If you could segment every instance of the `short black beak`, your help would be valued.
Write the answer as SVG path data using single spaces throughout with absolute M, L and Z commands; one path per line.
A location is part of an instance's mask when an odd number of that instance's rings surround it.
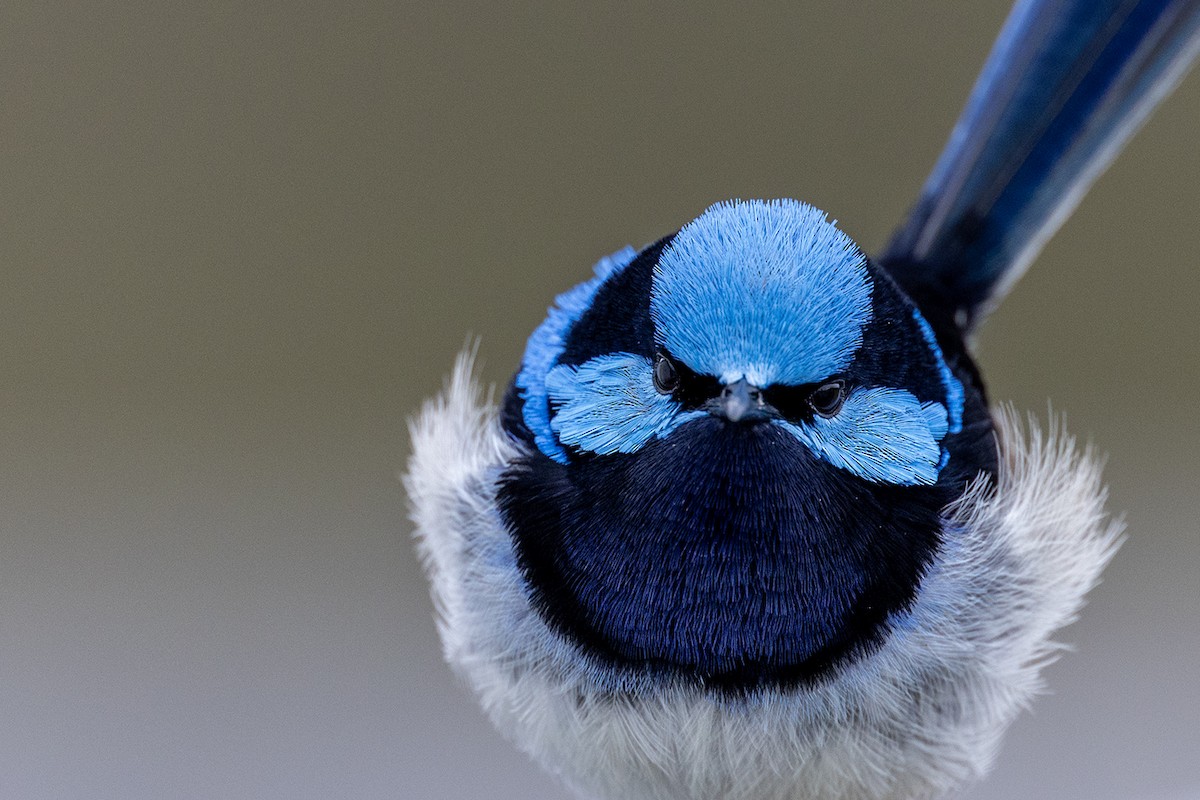
M 733 422 L 763 418 L 767 416 L 763 397 L 761 389 L 748 383 L 747 379 L 743 378 L 736 382 L 724 386 L 719 398 L 719 413 L 726 418 Z

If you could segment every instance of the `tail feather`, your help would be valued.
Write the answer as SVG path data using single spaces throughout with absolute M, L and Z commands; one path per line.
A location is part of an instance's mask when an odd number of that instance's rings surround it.
M 879 260 L 913 296 L 954 312 L 960 329 L 969 330 L 1008 291 L 1159 102 L 1178 84 L 1200 52 L 1200 0 L 1020 0 L 1010 15 L 942 155 L 923 188 L 920 199 Z

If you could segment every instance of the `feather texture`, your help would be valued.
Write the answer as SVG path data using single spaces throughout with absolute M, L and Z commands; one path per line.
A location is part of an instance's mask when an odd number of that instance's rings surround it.
M 931 797 L 980 775 L 989 767 L 1000 734 L 1041 686 L 1039 673 L 1061 650 L 1049 637 L 1072 620 L 1119 542 L 1118 526 L 1106 517 L 1098 458 L 1080 449 L 1053 419 L 1048 434 L 1004 407 L 996 411 L 1001 460 L 996 487 L 979 482 L 945 512 L 945 535 L 914 604 L 888 621 L 893 632 L 881 646 L 819 680 L 790 689 L 729 696 L 680 680 L 631 682 L 622 693 L 600 690 L 596 662 L 549 628 L 531 606 L 511 540 L 496 511 L 497 480 L 522 447 L 502 432 L 489 397 L 472 378 L 472 353 L 461 355 L 443 395 L 429 403 L 412 422 L 413 452 L 405 477 L 419 550 L 431 574 L 446 658 L 477 692 L 488 714 L 503 733 L 585 796 L 626 800 L 782 800 L 807 796 L 843 800 L 910 800 Z
M 696 371 L 730 384 L 743 377 L 756 386 L 808 383 L 821 380 L 847 367 L 862 340 L 862 330 L 871 318 L 871 285 L 864 254 L 817 208 L 792 200 L 718 203 L 682 228 L 664 249 L 655 273 L 650 310 L 662 345 Z

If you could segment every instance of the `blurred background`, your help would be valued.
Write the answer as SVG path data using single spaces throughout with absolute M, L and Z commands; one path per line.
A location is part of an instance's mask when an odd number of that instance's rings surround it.
M 443 663 L 397 477 L 407 457 L 406 418 L 435 390 L 469 333 L 481 335 L 485 378 L 505 382 L 554 294 L 587 277 L 598 256 L 667 234 L 720 198 L 796 196 L 827 210 L 869 251 L 879 250 L 928 174 L 1008 9 L 1006 0 L 834 3 L 639 5 L 333 3 L 9 3 L 0 7 L 0 724 L 0 798 L 415 798 L 552 800 L 565 794 L 494 732 Z M 978 349 L 993 395 L 1044 416 L 1049 403 L 1067 413 L 1071 431 L 1110 454 L 1111 510 L 1127 519 L 1129 538 L 1079 622 L 1060 635 L 1076 648 L 1048 672 L 1051 691 L 1013 725 L 992 776 L 964 799 L 1175 800 L 1200 797 L 1200 447 L 1197 300 L 1200 296 L 1200 74 L 1194 74 L 1149 122 L 987 325 Z

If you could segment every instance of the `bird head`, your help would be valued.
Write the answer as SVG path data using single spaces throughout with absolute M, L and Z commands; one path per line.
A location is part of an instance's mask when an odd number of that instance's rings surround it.
M 679 677 L 737 690 L 809 680 L 879 643 L 912 601 L 944 532 L 941 511 L 977 473 L 994 471 L 995 455 L 985 404 L 963 352 L 944 353 L 933 328 L 903 292 L 822 212 L 801 202 L 718 203 L 673 235 L 635 253 L 629 249 L 601 262 L 594 279 L 561 296 L 531 340 L 501 415 L 507 432 L 527 449 L 501 478 L 500 503 L 534 607 L 550 625 L 619 683 L 631 676 Z

